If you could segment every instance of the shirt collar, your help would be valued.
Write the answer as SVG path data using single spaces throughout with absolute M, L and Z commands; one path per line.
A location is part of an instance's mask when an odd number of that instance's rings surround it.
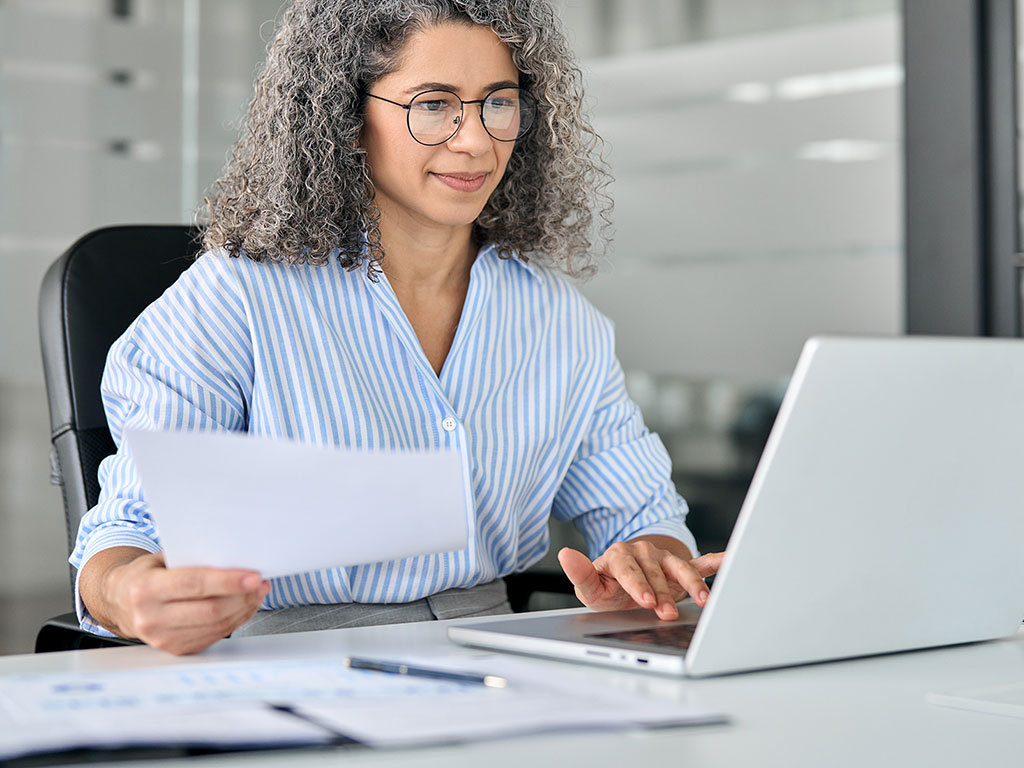
M 540 283 L 545 283 L 544 277 L 540 269 L 532 262 L 524 261 L 517 252 L 513 251 L 511 258 L 502 258 L 498 255 L 500 250 L 497 244 L 489 243 L 481 248 L 478 254 L 478 260 L 487 257 L 491 259 L 499 265 L 516 265 L 508 267 L 514 269 L 518 268 L 524 270 Z

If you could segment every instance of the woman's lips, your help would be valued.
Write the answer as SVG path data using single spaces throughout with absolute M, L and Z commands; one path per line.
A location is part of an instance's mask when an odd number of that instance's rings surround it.
M 437 172 L 430 174 L 449 187 L 458 191 L 467 192 L 474 192 L 480 189 L 484 184 L 489 174 L 487 172 L 472 174 L 446 174 Z

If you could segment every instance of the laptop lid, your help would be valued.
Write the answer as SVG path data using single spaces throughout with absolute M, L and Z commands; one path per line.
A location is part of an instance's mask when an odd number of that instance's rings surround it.
M 806 343 L 727 547 L 728 555 L 695 630 L 681 669 L 691 676 L 710 675 L 983 640 L 1012 634 L 1024 617 L 1024 513 L 1024 392 L 1024 342 L 1013 340 L 916 338 L 818 338 Z M 532 642 L 510 641 L 525 652 L 567 657 L 566 645 L 602 646 L 565 616 L 548 616 L 543 626 L 529 619 Z M 510 650 L 507 637 L 495 644 L 493 635 L 508 634 L 520 620 L 504 620 L 504 627 L 473 625 L 450 628 L 451 639 Z M 622 658 L 587 660 L 655 669 L 650 661 L 637 662 L 635 642 L 621 642 Z

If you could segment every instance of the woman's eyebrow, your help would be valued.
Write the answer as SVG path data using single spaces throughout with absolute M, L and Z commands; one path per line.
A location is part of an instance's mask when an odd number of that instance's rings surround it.
M 442 90 L 450 91 L 458 93 L 459 87 L 449 83 L 433 82 L 425 82 L 409 88 L 403 92 L 407 94 L 414 94 L 427 91 Z M 500 88 L 515 88 L 519 87 L 519 82 L 507 80 L 502 80 L 484 86 L 483 91 L 488 92 Z

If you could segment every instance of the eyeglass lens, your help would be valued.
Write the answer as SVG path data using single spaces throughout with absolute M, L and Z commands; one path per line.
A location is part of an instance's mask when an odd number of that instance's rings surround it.
M 431 145 L 443 143 L 452 137 L 457 131 L 463 117 L 463 104 L 455 94 L 445 91 L 432 91 L 417 95 L 409 105 L 408 116 L 409 129 L 414 138 L 421 143 Z M 527 92 L 514 88 L 495 90 L 488 94 L 481 105 L 483 126 L 489 135 L 500 141 L 513 141 L 525 135 L 532 125 L 536 110 L 536 102 Z

